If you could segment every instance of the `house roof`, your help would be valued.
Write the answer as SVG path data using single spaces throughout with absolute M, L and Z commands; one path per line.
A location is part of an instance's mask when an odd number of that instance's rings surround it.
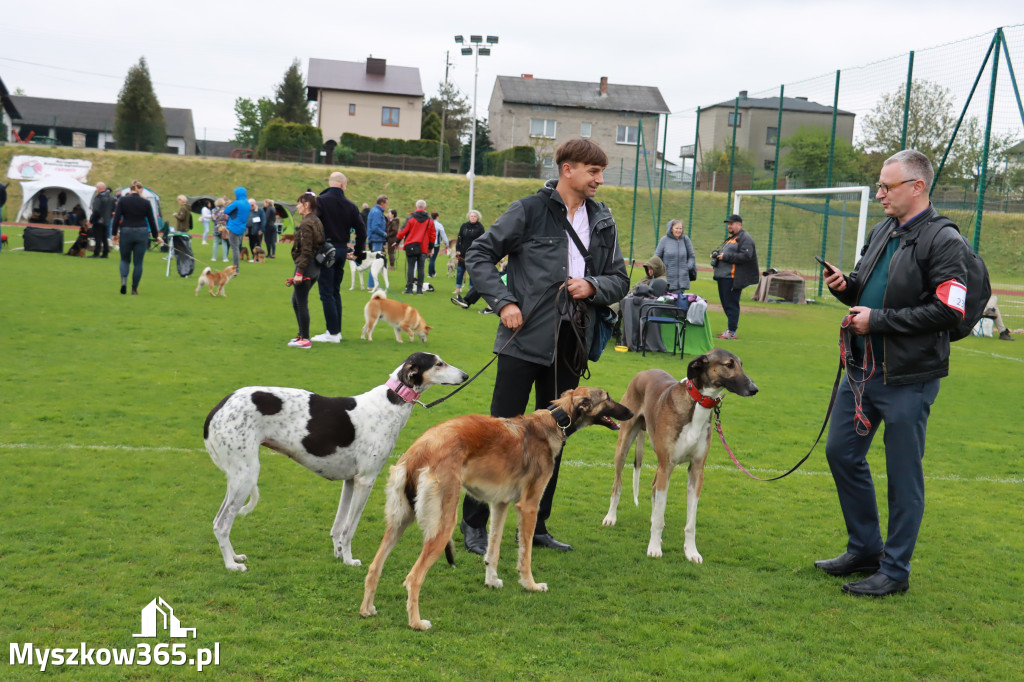
M 819 113 L 831 115 L 833 107 L 810 101 L 805 97 L 783 97 L 783 110 L 791 112 Z M 747 97 L 745 91 L 740 91 L 738 109 L 768 109 L 777 111 L 779 107 L 779 97 L 755 98 Z M 731 99 L 701 109 L 717 108 L 721 107 L 732 109 L 735 104 L 735 99 Z M 846 115 L 855 116 L 853 112 L 837 110 L 837 115 Z
M 19 113 L 16 107 L 10 97 L 10 94 L 6 86 L 3 82 L 2 78 L 0 78 L 0 105 L 8 114 L 13 119 L 18 118 Z
M 317 90 L 322 89 L 420 97 L 424 95 L 418 68 L 380 64 L 385 69 L 383 74 L 367 73 L 367 62 L 356 62 L 310 58 L 306 77 L 309 100 L 315 100 Z M 373 60 L 381 63 L 386 60 Z
M 500 87 L 504 102 L 522 104 L 571 107 L 607 111 L 624 111 L 642 113 L 670 113 L 658 87 L 607 83 L 607 95 L 601 95 L 601 83 L 541 79 L 506 76 L 497 76 L 497 83 Z
M 43 125 L 76 129 L 112 132 L 116 111 L 116 103 L 87 102 L 68 100 L 12 95 L 10 98 L 17 108 L 20 116 L 12 117 L 14 121 L 23 125 Z M 169 137 L 180 137 L 187 140 L 194 139 L 194 127 L 191 109 L 183 109 L 162 107 L 165 121 L 166 132 Z

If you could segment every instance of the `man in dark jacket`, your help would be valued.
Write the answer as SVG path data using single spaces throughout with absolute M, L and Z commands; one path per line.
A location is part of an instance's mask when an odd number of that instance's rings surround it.
M 734 214 L 725 220 L 729 236 L 720 248 L 711 254 L 714 265 L 713 277 L 717 282 L 721 305 L 727 317 L 728 326 L 726 331 L 719 335 L 718 339 L 736 339 L 740 312 L 740 301 L 742 289 L 750 285 L 757 284 L 759 267 L 754 242 L 751 236 L 743 230 L 742 219 L 738 214 Z
M 838 390 L 825 451 L 833 475 L 848 534 L 847 550 L 837 558 L 814 562 L 819 569 L 833 576 L 869 573 L 869 578 L 843 585 L 843 591 L 854 595 L 881 596 L 905 592 L 909 587 L 910 562 L 924 512 L 923 457 L 928 416 L 939 389 L 939 380 L 948 374 L 949 332 L 965 314 L 968 249 L 954 226 L 931 207 L 928 193 L 934 176 L 930 160 L 918 151 L 904 150 L 884 161 L 876 195 L 888 217 L 872 229 L 855 270 L 848 276 L 827 265 L 825 281 L 838 300 L 851 306 L 849 325 L 856 335 L 847 368 L 847 380 Z M 885 423 L 885 446 L 889 509 L 888 535 L 883 545 L 873 480 L 865 457 L 881 421 Z
M 96 192 L 91 203 L 89 220 L 92 226 L 92 235 L 95 243 L 92 258 L 108 258 L 109 251 L 108 234 L 108 227 L 114 211 L 114 197 L 103 181 L 96 184 Z
M 344 278 L 344 269 L 351 230 L 356 230 L 354 257 L 359 262 L 365 257 L 366 228 L 357 206 L 345 196 L 344 190 L 347 185 L 347 178 L 343 173 L 335 171 L 329 177 L 329 186 L 317 197 L 317 214 L 323 224 L 326 240 L 334 246 L 337 256 L 333 267 L 321 269 L 318 282 L 319 293 L 323 308 L 327 332 L 312 337 L 311 341 L 338 343 L 341 339 L 342 306 L 340 288 Z
M 575 139 L 560 145 L 555 156 L 560 175 L 532 196 L 513 202 L 487 233 L 474 241 L 465 258 L 473 283 L 500 318 L 493 351 L 499 355 L 491 406 L 491 416 L 512 417 L 526 412 L 531 391 L 536 390 L 535 410 L 546 408 L 560 393 L 578 386 L 596 324 L 593 307 L 619 302 L 630 285 L 614 221 L 607 205 L 593 201 L 609 159 L 597 144 L 587 139 Z M 486 551 L 488 507 L 468 496 L 464 499 L 462 529 L 468 551 L 482 554 Z M 551 478 L 541 498 L 533 543 L 540 546 L 566 551 L 572 547 L 553 538 L 546 527 L 556 487 L 561 456 L 559 452 Z M 573 229 L 592 259 L 588 270 L 581 254 L 566 231 Z M 507 284 L 503 283 L 495 265 L 508 255 Z M 577 319 L 587 320 L 585 328 L 573 328 Z

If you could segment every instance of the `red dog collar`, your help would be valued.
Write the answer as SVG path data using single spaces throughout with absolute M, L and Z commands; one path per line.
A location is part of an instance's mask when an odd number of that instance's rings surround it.
M 389 377 L 386 383 L 386 387 L 394 391 L 407 402 L 416 402 L 421 394 L 416 392 L 393 377 Z
M 689 394 L 694 400 L 698 404 L 702 407 L 709 409 L 716 407 L 721 404 L 721 398 L 712 398 L 701 394 L 695 386 L 689 379 L 685 379 L 684 384 Z

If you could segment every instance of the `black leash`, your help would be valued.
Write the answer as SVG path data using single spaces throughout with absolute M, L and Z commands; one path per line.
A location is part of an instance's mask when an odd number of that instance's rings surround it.
M 781 479 L 793 473 L 810 457 L 824 433 L 832 412 L 841 382 L 844 370 L 848 369 L 849 361 L 852 357 L 852 332 L 851 327 L 853 316 L 852 314 L 844 318 L 841 324 L 839 338 L 840 360 L 825 416 L 817 437 L 808 452 L 799 462 L 783 474 L 770 478 L 761 478 L 754 475 L 741 465 L 726 442 L 720 421 L 720 406 L 715 406 L 715 427 L 722 443 L 735 465 L 749 477 L 759 481 L 773 481 Z M 854 393 L 855 409 L 855 427 L 859 435 L 866 435 L 872 426 L 863 413 L 862 407 L 863 385 L 873 376 L 875 369 L 870 336 L 865 336 L 865 350 L 864 367 L 868 368 L 870 359 L 870 373 L 862 380 L 855 380 L 846 375 Z
M 564 282 L 554 282 L 545 289 L 537 303 L 524 318 L 522 323 L 519 328 L 515 330 L 505 343 L 479 371 L 466 381 L 461 384 L 449 394 L 427 404 L 419 403 L 426 409 L 431 408 L 449 399 L 462 390 L 476 379 L 497 359 L 501 352 L 505 350 L 521 330 L 525 328 L 536 311 L 540 309 L 549 291 L 558 289 L 563 286 Z M 556 333 L 556 355 L 557 353 L 557 331 Z

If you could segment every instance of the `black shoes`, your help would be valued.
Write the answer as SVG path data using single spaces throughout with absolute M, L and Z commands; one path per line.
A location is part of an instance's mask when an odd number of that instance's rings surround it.
M 842 586 L 842 592 L 855 596 L 883 597 L 895 594 L 906 593 L 909 587 L 909 581 L 897 581 L 877 571 L 870 577 L 860 581 L 848 583 Z
M 877 572 L 880 564 L 881 554 L 870 556 L 858 556 L 845 551 L 842 555 L 832 559 L 815 561 L 814 566 L 832 576 L 844 576 L 856 573 L 873 573 Z
M 464 545 L 467 551 L 475 554 L 482 555 L 486 553 L 488 541 L 488 535 L 486 529 L 477 529 L 469 526 L 464 520 L 460 522 L 460 529 L 464 536 Z
M 450 298 L 450 301 L 454 304 L 464 309 L 467 309 L 471 306 L 459 295 Z
M 998 338 L 1001 340 L 1010 341 L 1015 341 L 1010 332 L 1009 329 L 1004 329 L 1001 333 L 1000 331 Z
M 127 287 L 125 286 L 127 285 L 123 284 L 120 287 L 120 294 L 124 295 L 126 292 Z
M 572 551 L 572 546 L 554 539 L 550 533 L 545 533 L 543 534 L 535 534 L 533 538 L 533 545 L 565 552 Z

